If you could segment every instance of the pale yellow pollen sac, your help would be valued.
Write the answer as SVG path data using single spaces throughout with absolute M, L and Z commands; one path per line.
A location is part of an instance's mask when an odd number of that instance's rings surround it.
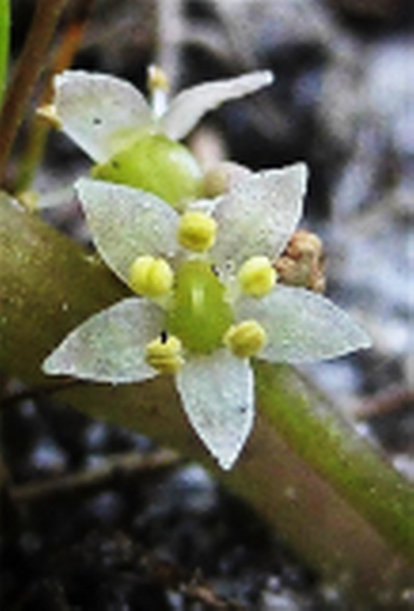
M 52 104 L 47 104 L 49 105 L 44 105 L 36 109 L 36 114 L 37 116 L 49 122 L 54 128 L 59 129 L 61 128 L 61 123 L 58 117 L 56 107 Z
M 149 255 L 145 255 L 137 258 L 132 264 L 129 271 L 129 285 L 137 294 L 152 298 L 160 297 L 166 294 L 171 290 L 174 280 L 174 274 L 168 262 L 162 258 L 156 258 Z
M 240 358 L 249 358 L 258 354 L 265 345 L 267 341 L 267 335 L 265 329 L 256 320 L 252 319 L 231 326 L 226 333 L 224 337 L 224 343 L 227 345 L 234 355 Z
M 178 229 L 178 242 L 186 249 L 197 252 L 204 252 L 210 249 L 213 245 L 215 241 L 217 229 L 217 223 L 211 216 L 201 211 L 194 210 L 184 213 L 181 218 Z
M 162 333 L 161 336 L 147 344 L 145 355 L 147 363 L 161 374 L 174 374 L 181 368 L 184 363 L 184 360 L 182 354 L 182 342 L 175 336 Z
M 238 279 L 242 292 L 253 297 L 262 297 L 269 293 L 274 288 L 277 278 L 277 274 L 270 260 L 264 256 L 254 256 L 247 260 L 240 268 L 238 274 Z
M 152 91 L 160 89 L 166 92 L 169 90 L 169 81 L 167 76 L 163 70 L 159 66 L 151 65 L 148 69 L 148 90 Z

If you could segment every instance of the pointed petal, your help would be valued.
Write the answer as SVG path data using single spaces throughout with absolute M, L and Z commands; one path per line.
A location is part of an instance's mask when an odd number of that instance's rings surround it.
M 152 121 L 150 108 L 141 93 L 129 83 L 118 78 L 101 74 L 95 74 L 82 71 L 67 71 L 55 77 L 55 98 L 54 102 L 58 118 L 66 134 L 71 138 L 94 160 L 101 163 L 107 161 L 117 152 L 127 147 L 137 140 L 140 131 L 150 126 Z
M 146 344 L 161 332 L 165 314 L 154 304 L 148 301 L 135 298 L 126 299 L 91 317 L 67 336 L 61 344 L 44 362 L 43 369 L 47 374 L 68 375 L 78 378 L 113 383 L 124 382 L 136 382 L 153 377 L 156 373 L 145 361 L 144 357 Z
M 245 298 L 236 305 L 238 319 L 256 319 L 265 327 L 268 337 L 268 343 L 259 356 L 274 362 L 290 362 L 294 363 L 333 358 L 370 346 L 370 339 L 364 330 L 345 312 L 321 295 L 304 289 L 277 285 L 272 293 L 261 299 Z
M 254 416 L 254 382 L 253 373 L 247 360 L 238 359 L 224 349 L 207 356 L 192 356 L 177 375 L 177 386 L 187 415 L 196 432 L 223 469 L 230 469 L 238 457 L 252 428 Z
M 128 282 L 129 270 L 133 261 L 139 256 L 148 254 L 170 258 L 174 255 L 176 247 L 176 235 L 178 220 L 178 215 L 173 208 L 151 193 L 103 181 L 88 179 L 81 179 L 76 184 L 76 190 L 84 208 L 90 230 L 96 246 L 104 260 L 124 281 Z
M 184 138 L 193 128 L 203 115 L 227 101 L 245 96 L 273 82 L 273 74 L 268 71 L 258 71 L 235 78 L 204 83 L 185 90 L 174 98 L 167 112 L 160 121 L 160 127 L 170 139 L 177 140 Z
M 280 254 L 296 227 L 302 214 L 303 198 L 306 189 L 307 169 L 305 165 L 300 163 L 278 170 L 270 170 L 257 173 L 241 181 L 227 194 L 222 197 L 213 214 L 218 221 L 219 231 L 217 242 L 212 251 L 212 257 L 218 265 L 230 262 L 238 266 L 251 256 L 258 255 L 268 256 L 272 261 Z

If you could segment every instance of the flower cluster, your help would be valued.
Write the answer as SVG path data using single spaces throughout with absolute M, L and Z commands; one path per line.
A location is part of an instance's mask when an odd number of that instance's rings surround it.
M 144 381 L 160 374 L 174 375 L 184 409 L 194 429 L 223 469 L 230 469 L 239 455 L 252 428 L 254 417 L 254 376 L 250 361 L 251 357 L 277 362 L 295 363 L 338 356 L 370 344 L 365 332 L 329 300 L 312 291 L 279 283 L 275 262 L 282 255 L 301 217 L 307 177 L 306 165 L 297 164 L 283 169 L 246 174 L 224 194 L 212 199 L 195 199 L 178 210 L 156 192 L 104 180 L 81 179 L 76 186 L 96 248 L 109 267 L 135 294 L 90 318 L 71 333 L 44 362 L 43 369 L 50 374 L 68 374 L 79 378 L 115 383 Z M 126 129 L 129 124 L 137 124 L 134 139 L 140 130 L 163 130 L 171 137 L 182 137 L 202 113 L 198 104 L 205 110 L 220 101 L 241 95 L 241 89 L 257 88 L 257 78 L 264 84 L 262 75 L 242 77 L 222 84 L 205 85 L 183 93 L 166 113 L 154 119 L 135 90 L 125 89 L 126 96 L 139 101 L 137 113 L 123 121 L 113 89 L 105 101 L 106 86 L 113 80 L 105 81 L 101 105 L 115 113 L 115 131 L 100 124 L 96 138 L 85 134 L 97 115 L 87 108 L 69 121 L 64 129 L 102 162 L 133 142 Z M 76 94 L 78 84 L 95 77 L 69 73 L 58 82 L 57 112 L 62 120 L 66 115 L 65 89 L 68 82 Z

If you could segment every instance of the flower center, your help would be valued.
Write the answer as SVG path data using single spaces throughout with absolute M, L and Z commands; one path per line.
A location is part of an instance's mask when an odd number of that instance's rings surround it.
M 108 162 L 95 166 L 92 171 L 92 177 L 137 188 L 154 193 L 176 208 L 181 209 L 186 201 L 194 200 L 201 196 L 202 190 L 202 173 L 196 160 L 186 147 L 160 134 L 143 135 L 131 147 L 121 151 L 111 158 Z
M 182 263 L 176 272 L 176 284 L 174 292 L 172 307 L 167 313 L 167 328 L 169 332 L 179 337 L 188 350 L 195 353 L 208 354 L 219 348 L 222 344 L 222 338 L 233 321 L 233 315 L 230 305 L 225 299 L 225 288 L 206 261 L 190 260 Z

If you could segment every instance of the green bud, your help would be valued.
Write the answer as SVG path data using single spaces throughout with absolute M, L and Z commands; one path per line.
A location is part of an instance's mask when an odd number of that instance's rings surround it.
M 192 260 L 181 264 L 176 273 L 176 285 L 174 293 L 173 305 L 167 316 L 167 328 L 169 332 L 180 338 L 186 348 L 192 352 L 202 354 L 211 353 L 222 345 L 223 336 L 233 321 L 233 317 L 231 307 L 225 299 L 225 288 L 206 261 Z
M 191 153 L 185 146 L 173 141 L 162 135 L 145 135 L 129 148 L 118 153 L 107 162 L 94 167 L 92 171 L 93 177 L 99 179 L 130 186 L 154 193 L 177 209 L 183 208 L 186 201 L 199 198 L 202 193 L 202 172 L 197 162 Z

